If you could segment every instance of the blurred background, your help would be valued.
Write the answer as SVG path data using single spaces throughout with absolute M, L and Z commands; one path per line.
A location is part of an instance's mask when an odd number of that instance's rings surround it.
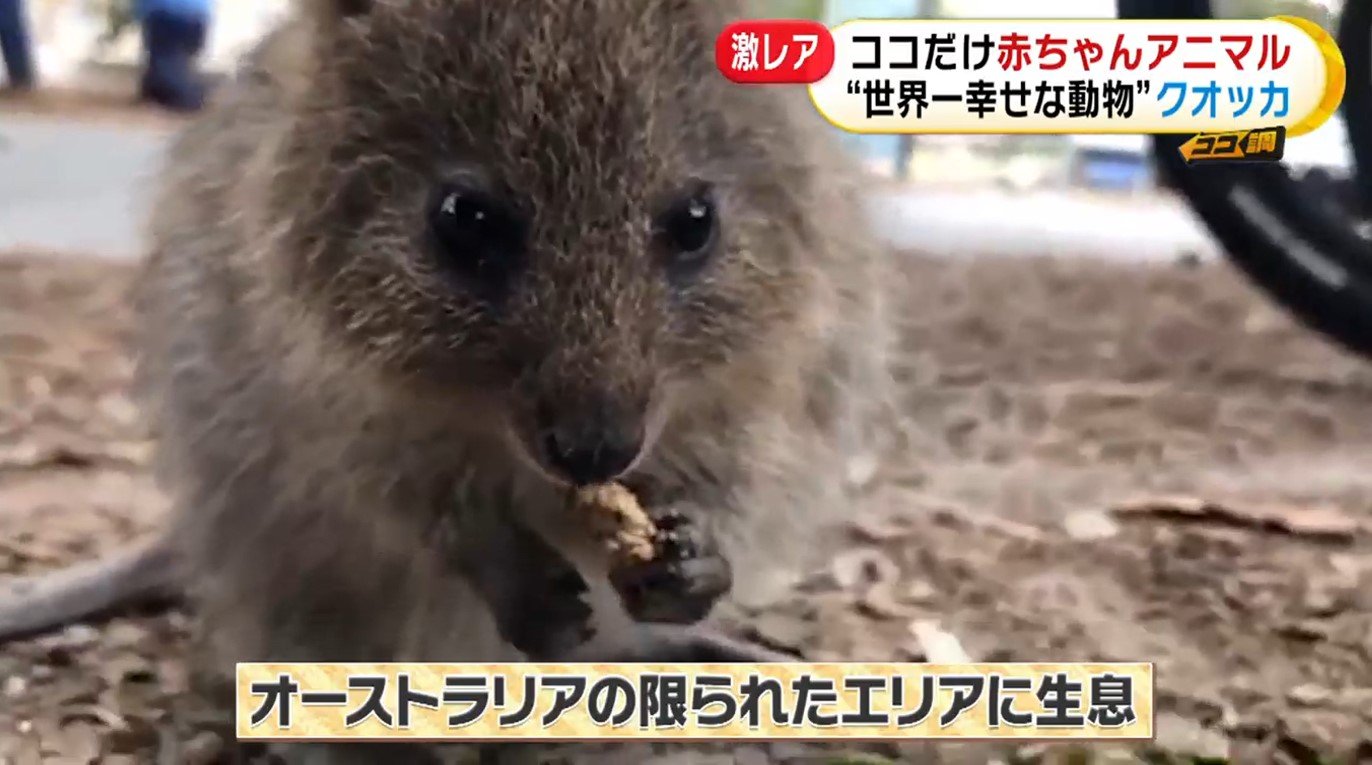
M 1214 255 L 1214 246 L 1183 206 L 1157 187 L 1143 138 L 1132 136 L 845 136 L 848 147 L 889 183 L 874 199 L 884 235 L 899 247 L 925 243 L 952 252 L 1089 252 L 1136 258 Z M 13 125 L 0 136 L 0 247 L 21 243 L 63 248 L 100 242 L 103 249 L 130 253 L 134 248 L 124 190 L 161 143 L 157 131 L 124 129 L 147 120 L 128 113 L 119 127 Z M 48 111 L 59 115 L 120 105 L 138 90 L 147 59 L 132 0 L 25 0 L 36 70 L 42 86 L 22 99 L 0 97 L 0 110 Z M 1107 17 L 1115 15 L 1113 0 L 1063 0 L 1032 4 L 1014 0 L 766 0 L 770 15 L 812 18 L 831 24 L 858 17 L 983 17 L 1006 16 Z M 213 3 L 199 2 L 212 7 L 198 61 L 204 79 L 212 84 L 286 7 L 286 0 L 241 0 Z M 1316 133 L 1289 142 L 1286 155 L 1295 168 L 1340 176 L 1351 165 L 1341 123 L 1335 120 Z M 1235 17 L 1261 17 L 1280 12 L 1304 16 L 1328 27 L 1339 6 L 1338 0 L 1219 0 L 1215 13 Z M 79 230 L 52 225 L 47 198 L 86 209 L 87 224 Z M 60 172 L 65 166 L 86 168 L 81 174 Z M 992 220 L 980 214 L 991 206 L 999 212 Z
M 667 763 L 1021 765 L 1355 763 L 1372 754 L 1372 369 L 1304 326 L 1238 273 L 1181 197 L 1161 185 L 1143 137 L 841 135 L 844 144 L 870 169 L 872 222 L 897 258 L 902 421 L 909 450 L 882 463 L 849 465 L 856 501 L 842 534 L 815 536 L 833 547 L 832 562 L 778 601 L 733 613 L 752 637 L 818 660 L 1155 661 L 1159 740 L 1123 747 L 1073 748 L 986 742 L 932 747 L 916 742 L 867 747 L 859 757 L 815 757 L 803 747 L 769 747 Z M 0 79 L 0 594 L 9 578 L 62 568 L 157 532 L 166 506 L 147 469 L 152 442 L 129 391 L 133 361 L 126 290 L 133 281 L 146 188 L 170 135 L 196 112 L 197 101 L 286 8 L 287 0 L 0 0 L 0 41 L 12 40 L 18 8 L 31 44 L 28 82 Z M 215 762 L 228 743 L 182 708 L 188 614 L 130 614 L 0 648 L 0 763 Z M 856 17 L 1110 17 L 1111 0 L 771 0 L 768 16 L 800 16 L 833 24 Z M 1291 173 L 1338 190 L 1353 173 L 1343 121 L 1337 119 L 1286 146 Z M 1217 0 L 1218 16 L 1300 15 L 1332 30 L 1343 4 L 1310 0 Z M 1311 260 L 1310 246 L 1269 233 L 1290 262 Z

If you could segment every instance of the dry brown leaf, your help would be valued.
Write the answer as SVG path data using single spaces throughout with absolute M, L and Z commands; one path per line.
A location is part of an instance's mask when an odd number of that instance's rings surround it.
M 40 540 L 29 538 L 6 539 L 0 537 L 0 556 L 10 556 L 22 563 L 35 563 L 45 565 L 56 565 L 66 562 L 69 556 L 65 551 L 45 540 Z M 0 594 L 8 589 L 8 584 L 4 579 L 0 579 Z
M 99 704 L 75 704 L 64 707 L 61 711 L 61 721 L 64 726 L 73 722 L 83 720 L 92 721 L 112 730 L 122 731 L 130 728 L 128 721 L 125 717 L 114 710 Z
M 143 440 L 137 441 L 114 442 L 106 444 L 99 454 L 114 461 L 130 463 L 136 465 L 145 465 L 150 463 L 155 448 L 152 441 Z
M 104 627 L 104 642 L 108 647 L 116 649 L 133 649 L 146 644 L 151 634 L 147 628 L 136 622 L 124 619 L 112 621 Z
M 909 524 L 903 522 L 899 519 L 864 516 L 848 521 L 848 530 L 862 542 L 875 543 L 889 542 L 910 536 L 914 532 Z
M 1316 683 L 1305 683 L 1289 689 L 1287 693 L 1287 698 L 1291 703 L 1304 707 L 1318 707 L 1329 703 L 1336 696 L 1330 689 Z
M 66 707 L 82 707 L 97 704 L 99 693 L 88 678 L 75 677 L 68 673 L 61 676 L 54 686 L 54 690 L 47 696 L 57 704 Z
M 1121 503 L 1111 509 L 1114 514 L 1124 518 L 1146 516 L 1232 525 L 1328 540 L 1347 541 L 1366 531 L 1366 523 L 1333 506 L 1238 501 L 1221 503 L 1198 497 L 1181 496 L 1144 499 Z
M 910 632 L 918 641 L 928 662 L 934 664 L 956 664 L 971 663 L 972 659 L 967 653 L 956 636 L 942 629 L 936 620 L 917 620 L 909 625 Z
M 890 580 L 874 584 L 858 599 L 858 605 L 861 610 L 875 617 L 883 619 L 910 619 L 921 614 L 923 610 L 906 601 L 895 580 Z
M 878 583 L 895 581 L 899 576 L 899 568 L 888 555 L 874 548 L 856 548 L 837 555 L 830 564 L 830 574 L 841 589 L 859 594 Z
M 944 506 L 933 510 L 931 514 L 935 521 L 944 524 L 970 526 L 1030 542 L 1043 542 L 1047 536 L 1040 528 L 1016 521 L 1010 520 L 987 514 L 980 514 L 949 506 Z
M 126 683 L 139 684 L 146 684 L 156 679 L 156 669 L 153 663 L 149 660 L 140 656 L 128 653 L 120 653 L 105 660 L 100 667 L 100 675 L 109 686 L 118 687 Z
M 103 690 L 100 696 L 100 706 L 116 712 L 123 718 L 134 720 L 161 720 L 165 717 L 164 702 L 169 694 L 155 682 L 137 682 L 125 681 Z

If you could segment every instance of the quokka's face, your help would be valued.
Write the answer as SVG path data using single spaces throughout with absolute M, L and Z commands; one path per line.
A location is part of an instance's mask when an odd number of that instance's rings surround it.
M 450 394 L 456 408 L 488 400 L 516 448 L 555 479 L 579 484 L 607 480 L 627 470 L 650 448 L 675 392 L 711 378 L 710 371 L 761 349 L 799 313 L 806 290 L 803 205 L 795 187 L 804 169 L 776 166 L 789 134 L 714 68 L 713 43 L 722 23 L 699 2 L 421 0 L 378 4 L 337 25 L 320 55 L 318 105 L 304 107 L 295 142 L 308 186 L 284 201 L 297 209 L 295 238 L 303 255 L 292 267 L 312 306 L 364 363 L 376 363 L 428 396 Z

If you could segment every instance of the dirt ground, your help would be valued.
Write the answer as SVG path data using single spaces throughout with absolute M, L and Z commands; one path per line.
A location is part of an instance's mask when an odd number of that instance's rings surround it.
M 10 114 L 65 118 L 83 121 L 165 129 L 174 129 L 186 122 L 187 116 L 138 100 L 135 96 L 137 90 L 136 79 L 132 82 L 118 82 L 119 87 L 108 85 L 104 87 L 73 90 L 45 87 L 29 92 L 0 90 L 0 111 Z
M 785 746 L 682 756 L 672 762 L 833 763 L 1372 762 L 1372 630 L 1372 369 L 1292 324 L 1223 265 L 1143 266 L 1047 259 L 952 262 L 910 256 L 906 338 L 909 454 L 864 480 L 866 497 L 831 564 L 795 587 L 794 597 L 759 611 L 735 614 L 757 638 L 815 659 L 920 660 L 929 656 L 928 627 L 953 635 L 973 660 L 1109 660 L 1157 662 L 1159 742 L 1136 750 L 975 744 L 874 746 L 860 755 Z M 144 471 L 149 448 L 128 395 L 126 266 L 89 260 L 11 256 L 0 260 L 0 575 L 35 573 L 109 551 L 156 528 L 165 506 Z M 210 762 L 224 759 L 224 743 L 176 695 L 188 682 L 180 660 L 191 619 L 176 613 L 127 616 L 0 648 L 0 762 Z M 637 762 L 652 754 L 642 747 L 614 758 L 567 753 L 570 762 Z

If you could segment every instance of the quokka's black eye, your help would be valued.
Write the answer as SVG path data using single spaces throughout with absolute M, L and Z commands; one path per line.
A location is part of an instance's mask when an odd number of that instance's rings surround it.
M 688 266 L 701 264 L 708 259 L 716 244 L 719 228 L 718 213 L 712 192 L 709 188 L 702 186 L 672 203 L 661 216 L 657 225 L 658 235 L 672 264 L 678 266 Z
M 430 211 L 430 228 L 445 265 L 471 276 L 483 279 L 500 279 L 507 276 L 522 254 L 524 232 L 522 223 L 510 210 L 485 193 L 457 187 L 444 187 L 437 192 Z

